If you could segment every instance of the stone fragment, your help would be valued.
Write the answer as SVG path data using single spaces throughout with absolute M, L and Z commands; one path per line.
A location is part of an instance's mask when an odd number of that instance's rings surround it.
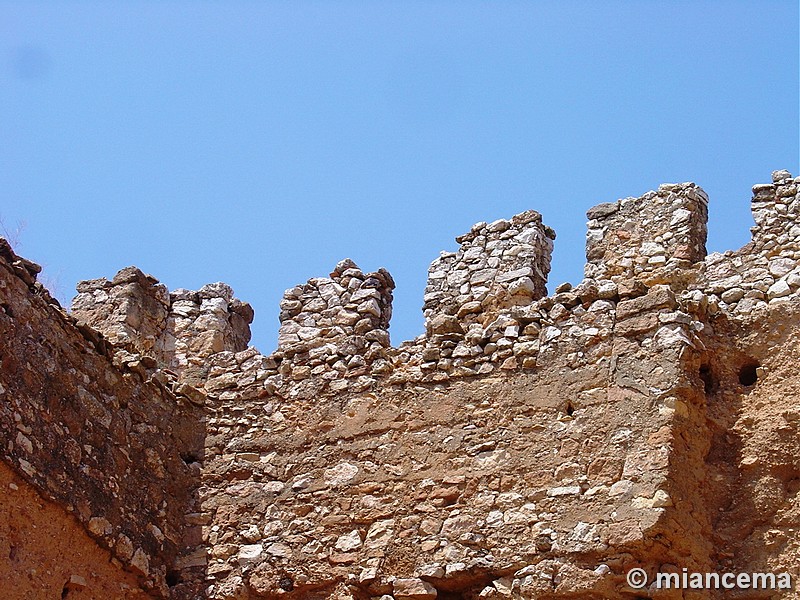
M 430 320 L 428 327 L 431 334 L 438 334 L 463 333 L 462 327 L 457 317 L 446 315 L 436 315 Z
M 598 298 L 606 300 L 616 298 L 618 290 L 615 282 L 608 280 L 604 280 L 599 282 L 598 283 Z
M 587 218 L 590 220 L 600 219 L 611 215 L 617 212 L 619 208 L 619 204 L 616 202 L 614 203 L 605 203 L 594 206 L 587 211 Z
M 520 295 L 533 297 L 537 291 L 535 282 L 529 277 L 524 277 L 509 284 L 509 292 L 513 295 Z
M 88 526 L 87 526 L 90 532 L 97 536 L 110 535 L 112 531 L 111 523 L 103 517 L 92 517 L 89 521 Z
M 326 484 L 333 487 L 337 487 L 345 485 L 351 482 L 357 476 L 359 469 L 357 466 L 346 462 L 341 462 L 335 466 L 324 471 L 324 480 Z
M 118 557 L 125 561 L 130 561 L 133 555 L 133 545 L 129 537 L 123 534 L 120 534 L 117 539 L 115 550 Z
M 249 542 L 255 542 L 259 541 L 262 537 L 261 531 L 260 531 L 258 526 L 252 523 L 247 529 L 241 532 L 242 538 Z
M 782 277 L 794 270 L 797 266 L 797 261 L 783 257 L 777 257 L 770 260 L 769 265 L 769 273 L 776 277 Z
M 367 548 L 385 548 L 391 541 L 394 534 L 394 528 L 395 521 L 391 519 L 390 520 L 378 521 L 372 524 L 367 532 L 366 538 L 363 545 Z
M 395 600 L 433 600 L 437 597 L 438 593 L 435 587 L 428 582 L 417 578 L 400 578 L 393 581 L 393 596 Z
M 650 289 L 645 295 L 619 302 L 616 307 L 618 319 L 624 319 L 632 315 L 658 308 L 664 308 L 673 309 L 678 305 L 674 294 L 666 285 L 657 285 Z
M 553 497 L 573 495 L 578 495 L 582 492 L 580 486 L 564 486 L 556 487 L 552 488 L 547 491 L 547 495 Z
M 133 570 L 143 576 L 149 575 L 150 571 L 150 567 L 149 565 L 150 561 L 148 555 L 140 548 L 138 548 L 133 555 L 130 562 L 130 565 Z
M 75 574 L 71 574 L 69 579 L 64 587 L 68 590 L 74 590 L 76 591 L 86 589 L 88 586 L 86 579 L 82 576 Z
M 533 270 L 529 267 L 522 267 L 524 268 L 508 271 L 503 273 L 497 276 L 496 281 L 504 283 L 523 278 L 530 278 L 533 274 Z
M 729 289 L 722 293 L 721 297 L 723 301 L 729 304 L 737 302 L 743 298 L 746 292 L 741 288 L 737 288 Z
M 493 586 L 501 597 L 511 597 L 512 593 L 513 583 L 513 578 L 509 577 L 503 577 L 493 581 L 492 584 Z
M 792 177 L 789 171 L 785 170 L 777 170 L 772 172 L 772 179 L 773 183 L 779 183 L 785 180 L 791 179 Z
M 261 543 L 255 544 L 243 545 L 239 548 L 238 555 L 239 564 L 248 564 L 257 561 L 262 554 L 264 549 Z
M 362 541 L 358 530 L 354 530 L 349 533 L 343 535 L 338 538 L 335 544 L 335 548 L 343 552 L 350 552 L 359 548 L 362 546 Z
M 787 296 L 791 294 L 791 288 L 785 280 L 779 280 L 772 284 L 767 291 L 767 295 L 769 299 L 781 298 Z
M 280 542 L 276 542 L 271 544 L 266 547 L 266 553 L 273 557 L 280 558 L 290 558 L 292 553 L 291 547 L 286 544 Z
M 475 526 L 474 519 L 468 515 L 458 515 L 445 520 L 442 526 L 440 535 L 453 540 L 457 539 L 463 534 L 471 532 Z
M 463 319 L 467 315 L 472 314 L 479 313 L 481 309 L 481 301 L 470 301 L 463 304 L 459 309 L 457 315 L 458 319 Z

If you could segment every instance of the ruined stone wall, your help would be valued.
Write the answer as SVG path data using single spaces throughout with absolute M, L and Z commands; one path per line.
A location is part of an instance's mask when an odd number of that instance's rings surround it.
M 2 239 L 0 245 L 0 457 L 46 498 L 55 501 L 81 524 L 100 547 L 110 550 L 115 560 L 140 578 L 141 586 L 155 594 L 168 595 L 166 579 L 186 541 L 185 513 L 198 510 L 195 504 L 203 448 L 202 411 L 185 397 L 173 395 L 169 379 L 163 372 L 148 373 L 143 364 L 123 351 L 118 357 L 100 334 L 65 314 L 35 278 L 36 270 L 26 266 L 27 275 L 19 273 L 19 259 Z
M 546 295 L 546 284 L 555 233 L 542 223 L 542 217 L 537 211 L 527 211 L 508 220 L 500 219 L 488 224 L 482 222 L 473 226 L 469 232 L 455 239 L 461 246 L 456 253 L 443 252 L 430 266 L 427 286 L 425 290 L 423 312 L 426 319 L 426 329 L 429 335 L 446 334 L 465 329 L 471 324 L 482 320 L 492 320 L 498 310 L 512 305 L 525 305 Z
M 392 293 L 395 283 L 385 268 L 373 273 L 364 274 L 352 260 L 346 259 L 337 264 L 330 278 L 316 278 L 286 291 L 280 305 L 280 327 L 278 341 L 278 357 L 291 360 L 294 367 L 283 369 L 282 373 L 295 380 L 326 374 L 330 377 L 341 375 L 352 377 L 368 372 L 367 365 L 383 360 L 390 345 L 388 328 L 391 315 Z M 373 365 L 372 370 L 379 371 L 379 366 Z
M 797 183 L 787 171 L 776 171 L 773 175 L 773 183 L 753 186 L 752 211 L 756 225 L 752 229 L 752 241 L 739 250 L 710 254 L 701 266 L 696 283 L 691 286 L 697 299 L 706 296 L 713 312 L 732 313 L 738 317 L 744 318 L 755 313 L 763 313 L 769 305 L 792 301 L 800 288 L 800 201 L 797 194 Z
M 753 322 L 716 301 L 705 277 L 715 258 L 705 259 L 706 194 L 692 184 L 680 184 L 590 212 L 587 278 L 574 287 L 562 286 L 554 296 L 498 306 L 488 319 L 460 309 L 460 299 L 439 313 L 429 312 L 427 336 L 401 345 L 390 354 L 392 371 L 331 379 L 266 377 L 241 386 L 229 379 L 226 401 L 215 393 L 207 472 L 215 483 L 204 504 L 214 525 L 208 532 L 215 597 L 415 597 L 617 598 L 635 594 L 623 581 L 624 572 L 636 565 L 649 571 L 712 570 L 732 566 L 722 517 L 732 507 L 718 500 L 738 494 L 735 479 L 719 479 L 714 465 L 728 443 L 719 430 L 720 401 L 713 396 L 722 377 L 737 395 L 747 392 L 737 373 L 753 360 L 730 340 L 723 322 L 748 330 Z M 778 307 L 796 304 L 795 287 L 781 300 L 770 299 L 768 289 L 777 282 L 735 263 L 749 290 L 762 285 L 767 322 L 779 329 Z M 770 535 L 793 529 L 794 471 L 781 466 L 782 525 Z M 735 563 L 742 571 L 766 565 L 797 571 L 797 552 L 783 546 L 774 558 Z M 733 255 L 758 263 L 779 260 L 785 277 L 797 267 L 793 255 L 780 250 L 764 257 L 747 247 Z M 434 261 L 430 289 L 446 289 L 447 273 L 458 270 L 453 256 Z M 792 213 L 775 211 L 785 217 L 769 217 L 770 231 L 791 229 Z M 727 373 L 719 367 L 720 346 L 729 349 Z M 239 503 L 248 509 L 233 515 L 226 507 Z M 758 209 L 764 193 L 757 187 L 753 208 Z M 247 410 L 236 405 L 241 397 L 250 398 Z
M 166 555 L 172 597 L 249 600 L 259 598 L 416 600 L 494 598 L 547 599 L 732 598 L 712 591 L 663 592 L 627 588 L 625 573 L 634 566 L 655 572 L 789 570 L 798 582 L 800 512 L 800 423 L 795 408 L 800 276 L 797 182 L 786 172 L 775 172 L 772 185 L 754 187 L 754 241 L 738 251 L 705 256 L 707 195 L 695 184 L 668 184 L 639 198 L 628 198 L 589 210 L 586 279 L 544 295 L 553 234 L 534 211 L 472 228 L 457 253 L 440 256 L 431 266 L 425 300 L 426 334 L 392 348 L 388 333 L 393 281 L 386 270 L 365 274 L 350 260 L 341 261 L 330 275 L 287 290 L 281 305 L 279 350 L 268 356 L 246 347 L 251 311 L 223 284 L 169 294 L 156 280 L 129 268 L 112 280 L 83 283 L 72 314 L 113 373 L 131 371 L 163 391 L 160 402 L 192 405 L 205 449 L 192 455 L 195 483 L 170 470 L 166 477 L 189 496 L 181 547 Z M 36 268 L 9 254 L 6 261 L 18 280 L 31 287 Z M 75 473 L 71 485 L 79 492 L 95 483 Z M 31 484 L 46 491 L 48 482 L 26 475 Z M 798 592 L 782 590 L 773 597 L 796 598 Z M 156 447 L 158 456 L 169 455 L 168 444 Z M 19 470 L 16 453 L 3 458 Z M 27 439 L 46 424 L 35 422 Z M 121 436 L 114 448 L 133 443 Z
M 149 359 L 146 363 L 172 371 L 185 381 L 196 384 L 207 379 L 206 358 L 223 350 L 237 351 L 245 349 L 250 339 L 249 325 L 254 317 L 251 305 L 234 298 L 232 289 L 225 283 L 208 284 L 196 292 L 182 289 L 170 292 L 152 276 L 143 273 L 135 267 L 122 268 L 110 282 L 104 278 L 80 282 L 77 289 L 78 293 L 72 303 L 72 314 L 79 322 L 101 331 L 108 342 Z
M 705 244 L 707 232 L 708 198 L 704 191 L 693 183 L 665 184 L 639 198 L 625 198 L 613 203 L 601 204 L 589 210 L 587 215 L 589 219 L 586 248 L 587 262 L 585 273 L 587 278 L 620 281 L 642 280 L 647 283 L 663 283 L 675 279 L 680 271 L 705 258 L 706 254 Z
M 688 405 L 698 403 L 690 384 L 681 373 L 693 359 L 691 316 L 679 311 L 675 296 L 661 287 L 650 294 L 618 303 L 623 310 L 618 330 L 579 357 L 580 335 L 551 341 L 540 366 L 511 375 L 501 371 L 483 378 L 455 378 L 446 385 L 411 383 L 331 396 L 322 404 L 316 397 L 287 398 L 278 393 L 249 401 L 246 410 L 239 410 L 238 399 L 214 402 L 214 417 L 210 418 L 206 470 L 208 493 L 202 504 L 214 526 L 207 529 L 210 552 L 209 575 L 215 579 L 214 598 L 271 597 L 326 598 L 351 585 L 357 598 L 390 594 L 394 597 L 476 597 L 486 588 L 517 588 L 524 598 L 613 596 L 626 568 L 661 561 L 708 567 L 709 549 L 689 542 L 673 547 L 659 539 L 696 539 L 696 532 L 709 530 L 706 520 L 685 517 L 676 476 L 669 469 L 671 443 L 686 428 Z

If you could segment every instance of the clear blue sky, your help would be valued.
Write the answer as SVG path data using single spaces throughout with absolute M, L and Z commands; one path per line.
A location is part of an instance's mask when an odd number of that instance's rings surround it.
M 391 331 L 394 344 L 422 333 L 421 303 L 428 264 L 473 224 L 536 208 L 558 233 L 550 285 L 582 279 L 586 210 L 594 204 L 641 194 L 663 182 L 696 181 L 711 196 L 709 250 L 735 249 L 748 242 L 750 185 L 769 181 L 772 169 L 786 168 L 798 175 L 798 1 L 410 2 L 26 2 L 0 2 L 0 214 L 8 230 L 25 221 L 19 253 L 43 263 L 62 297 L 71 298 L 77 280 L 112 275 L 133 263 L 171 287 L 198 288 L 208 282 L 224 280 L 256 308 L 253 343 L 266 353 L 274 349 L 281 292 L 313 276 L 326 276 L 339 259 L 350 256 L 366 271 L 386 266 L 398 283 Z

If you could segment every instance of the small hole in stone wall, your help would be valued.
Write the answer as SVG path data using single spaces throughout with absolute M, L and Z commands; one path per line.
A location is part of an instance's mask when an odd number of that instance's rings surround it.
M 200 462 L 199 458 L 193 454 L 188 453 L 190 454 L 181 454 L 182 459 L 187 465 L 192 463 L 199 462 Z
M 758 377 L 757 370 L 760 365 L 756 362 L 752 361 L 744 364 L 740 367 L 738 376 L 740 384 L 747 387 L 754 385 L 756 382 Z
M 68 585 L 65 585 L 62 590 L 61 594 L 61 598 L 62 600 L 68 598 L 69 592 L 70 591 Z
M 566 406 L 566 407 L 565 411 L 568 416 L 572 416 L 575 410 L 574 405 L 570 402 L 568 402 Z
M 171 570 L 173 571 L 168 571 L 165 578 L 166 582 L 169 587 L 173 587 L 177 585 L 180 581 L 180 575 L 178 571 Z
M 292 591 L 294 588 L 293 580 L 289 576 L 284 576 L 280 578 L 280 579 L 278 584 L 281 590 L 288 592 Z
M 713 394 L 718 388 L 718 380 L 712 371 L 710 366 L 704 363 L 699 370 L 699 376 L 704 384 L 704 390 L 706 394 Z

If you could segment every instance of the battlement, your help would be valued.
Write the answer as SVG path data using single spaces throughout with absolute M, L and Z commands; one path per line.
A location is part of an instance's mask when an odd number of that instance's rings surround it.
M 703 260 L 706 255 L 705 243 L 707 236 L 708 198 L 705 192 L 693 183 L 665 184 L 639 198 L 625 198 L 613 203 L 601 204 L 587 211 L 588 227 L 586 249 L 587 263 L 584 276 L 591 279 L 608 279 L 615 281 L 634 278 L 653 283 L 664 282 L 670 279 L 668 274 Z
M 468 233 L 455 238 L 462 245 L 456 253 L 443 253 L 430 265 L 425 293 L 423 311 L 426 321 L 426 331 L 428 336 L 466 331 L 472 323 L 493 320 L 502 310 L 515 306 L 522 306 L 546 296 L 547 276 L 549 272 L 555 232 L 543 224 L 541 214 L 535 211 L 526 211 L 507 220 L 501 219 L 488 224 L 483 222 L 474 225 Z
M 233 297 L 233 292 L 227 284 L 221 283 L 208 284 L 196 292 L 180 289 L 170 292 L 152 276 L 146 275 L 134 266 L 123 269 L 110 281 L 104 278 L 80 282 L 77 287 L 78 295 L 73 299 L 71 312 L 76 319 L 100 331 L 110 343 L 152 358 L 160 368 L 167 368 L 179 374 L 187 381 L 197 383 L 205 379 L 204 365 L 207 358 L 221 351 L 240 351 L 245 349 L 250 338 L 249 324 L 253 321 L 253 311 L 250 305 Z
M 707 295 L 712 308 L 742 315 L 797 290 L 798 270 L 797 182 L 787 171 L 775 171 L 773 183 L 753 187 L 753 241 L 740 251 L 706 257 L 708 197 L 695 183 L 665 184 L 641 196 L 598 205 L 588 211 L 585 277 L 578 285 L 561 287 L 547 298 L 546 287 L 555 235 L 536 210 L 476 226 L 455 240 L 461 245 L 455 253 L 443 253 L 431 263 L 424 298 L 425 336 L 392 348 L 389 335 L 394 280 L 385 268 L 365 275 L 350 258 L 339 262 L 328 278 L 315 278 L 286 291 L 280 305 L 280 326 L 277 352 L 258 361 L 246 361 L 259 372 L 249 374 L 276 388 L 294 380 L 311 395 L 326 389 L 365 388 L 386 377 L 392 383 L 445 380 L 452 376 L 485 375 L 499 369 L 534 368 L 563 334 L 576 336 L 575 343 L 590 344 L 607 335 L 616 302 L 641 295 L 654 285 L 666 284 L 676 293 Z M 196 292 L 180 290 L 170 293 L 154 279 L 131 267 L 120 272 L 111 282 L 104 279 L 80 283 L 72 314 L 101 331 L 111 343 L 126 344 L 178 373 L 190 384 L 224 390 L 235 383 L 218 363 L 236 364 L 216 354 L 245 352 L 253 314 L 250 306 L 238 300 L 226 284 L 211 284 Z
M 751 230 L 753 237 L 753 251 L 761 253 L 765 253 L 769 256 L 784 254 L 791 258 L 799 258 L 797 245 L 800 238 L 800 226 L 797 222 L 798 207 L 797 202 L 798 179 L 792 177 L 788 171 L 782 170 L 773 172 L 773 183 L 754 186 L 751 206 L 755 225 Z
M 310 368 L 327 364 L 336 370 L 345 371 L 359 368 L 385 355 L 384 349 L 390 346 L 388 329 L 392 308 L 392 291 L 396 285 L 386 269 L 365 275 L 351 259 L 345 259 L 337 264 L 329 278 L 316 278 L 286 291 L 281 306 L 278 351 L 282 356 L 305 364 Z

